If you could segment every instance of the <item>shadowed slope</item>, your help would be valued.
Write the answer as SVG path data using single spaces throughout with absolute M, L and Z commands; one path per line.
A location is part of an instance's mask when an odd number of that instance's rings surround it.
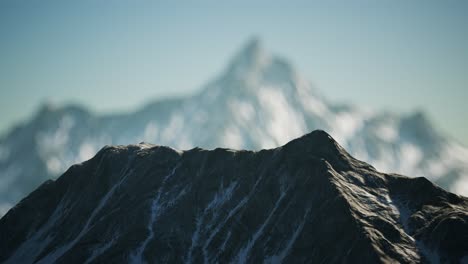
M 442 190 L 423 178 L 409 178 L 379 173 L 371 166 L 352 157 L 325 132 L 315 131 L 278 148 L 255 152 L 224 149 L 205 150 L 198 148 L 182 152 L 166 147 L 145 144 L 110 147 L 104 147 L 92 160 L 73 166 L 56 181 L 48 181 L 22 201 L 0 220 L 0 261 L 8 263 L 28 262 L 49 263 L 55 261 L 60 263 L 121 262 L 228 262 L 327 262 L 423 262 L 431 260 L 456 261 L 468 254 L 467 227 L 468 199 Z

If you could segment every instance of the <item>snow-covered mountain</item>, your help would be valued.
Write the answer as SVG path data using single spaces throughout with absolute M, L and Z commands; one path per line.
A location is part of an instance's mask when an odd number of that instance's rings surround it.
M 68 106 L 57 108 L 45 104 L 32 119 L 16 127 L 0 141 L 0 215 L 47 179 L 57 177 L 73 164 L 90 158 L 105 144 L 132 144 L 142 141 L 173 146 L 182 149 L 198 146 L 206 148 L 225 147 L 256 150 L 277 147 L 311 130 L 320 129 L 327 131 L 342 145 L 358 158 L 374 165 L 381 171 L 427 177 L 441 186 L 458 194 L 468 195 L 468 149 L 438 134 L 423 113 L 411 113 L 404 115 L 386 112 L 374 112 L 351 105 L 336 104 L 327 100 L 284 59 L 267 53 L 258 40 L 253 39 L 236 54 L 222 74 L 191 96 L 159 100 L 147 105 L 136 112 L 107 115 L 96 115 L 79 106 Z
M 377 172 L 373 167 L 352 157 L 324 131 L 315 131 L 278 148 L 259 151 L 237 151 L 219 148 L 211 151 L 198 148 L 184 151 L 143 143 L 138 145 L 105 147 L 92 159 L 73 166 L 55 181 L 48 180 L 7 213 L 0 221 L 0 262 L 5 263 L 289 263 L 466 263 L 468 259 L 468 198 L 446 192 L 423 177 L 413 178 Z

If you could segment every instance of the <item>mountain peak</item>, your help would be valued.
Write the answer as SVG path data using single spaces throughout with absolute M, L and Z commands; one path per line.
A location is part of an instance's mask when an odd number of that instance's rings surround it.
M 284 146 L 288 154 L 299 159 L 306 159 L 312 156 L 321 159 L 325 159 L 334 166 L 336 170 L 349 169 L 350 165 L 361 167 L 370 167 L 370 165 L 355 159 L 350 155 L 326 132 L 322 130 L 315 130 L 299 138 L 292 140 Z
M 261 52 L 263 48 L 263 43 L 260 37 L 256 36 L 253 36 L 255 37 L 250 38 L 247 42 L 242 50 L 243 52 L 253 54 L 258 54 L 258 52 Z
M 58 108 L 57 105 L 50 101 L 45 101 L 40 104 L 40 105 L 37 112 L 39 116 L 48 114 L 49 113 L 54 111 Z
M 435 131 L 430 120 L 424 112 L 420 110 L 414 112 L 403 118 L 400 122 L 401 137 L 408 140 L 412 140 L 426 147 L 431 146 L 436 147 L 444 141 Z
M 228 71 L 237 75 L 242 75 L 252 71 L 256 71 L 260 69 L 265 65 L 268 60 L 268 55 L 263 46 L 262 40 L 258 37 L 253 37 L 247 41 L 247 42 L 236 54 L 232 60 L 229 66 Z

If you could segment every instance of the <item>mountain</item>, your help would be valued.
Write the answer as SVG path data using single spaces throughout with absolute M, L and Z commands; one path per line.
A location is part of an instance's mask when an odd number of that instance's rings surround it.
M 371 166 L 352 157 L 325 132 L 317 130 L 278 148 L 258 151 L 239 151 L 219 148 L 212 150 L 196 148 L 183 152 L 168 147 L 146 144 L 123 146 L 106 146 L 90 160 L 73 166 L 55 181 L 48 180 L 7 213 L 0 221 L 0 263 L 143 263 L 202 263 L 262 263 L 301 263 L 305 262 L 318 263 L 455 263 L 468 261 L 468 198 L 447 192 L 423 177 L 413 178 L 378 172 Z
M 205 148 L 224 147 L 257 150 L 279 146 L 314 129 L 326 130 L 353 155 L 372 164 L 381 171 L 426 177 L 443 187 L 458 194 L 468 195 L 468 149 L 438 133 L 421 111 L 404 115 L 388 112 L 378 112 L 366 110 L 353 105 L 336 104 L 328 101 L 283 58 L 268 54 L 258 39 L 252 39 L 238 52 L 220 75 L 191 96 L 158 100 L 134 112 L 105 115 L 97 115 L 79 106 L 73 105 L 61 107 L 45 104 L 32 119 L 14 128 L 0 140 L 0 215 L 46 180 L 57 177 L 73 164 L 90 158 L 104 145 L 125 145 L 143 141 L 172 146 L 182 149 L 198 146 Z

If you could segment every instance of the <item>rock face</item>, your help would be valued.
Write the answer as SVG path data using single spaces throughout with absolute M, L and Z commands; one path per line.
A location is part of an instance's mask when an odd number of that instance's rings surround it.
M 352 105 L 343 105 L 327 101 L 286 59 L 269 54 L 258 40 L 252 40 L 235 55 L 224 71 L 194 94 L 189 96 L 155 101 L 135 111 L 120 114 L 98 115 L 78 106 L 53 107 L 45 104 L 32 119 L 18 126 L 0 140 L 0 215 L 46 180 L 57 177 L 73 164 L 89 159 L 104 145 L 125 145 L 143 141 L 185 149 L 197 146 L 205 148 L 221 147 L 258 150 L 280 146 L 312 130 L 319 129 L 327 131 L 355 157 L 370 163 L 380 170 L 415 176 L 424 176 L 450 191 L 468 196 L 468 149 L 438 133 L 423 113 L 398 114 L 368 111 Z
M 0 263 L 119 263 L 123 262 L 174 263 L 224 263 L 228 262 L 243 263 L 343 263 L 415 262 L 450 263 L 468 260 L 468 199 L 445 191 L 424 178 L 408 178 L 400 175 L 380 173 L 371 166 L 352 157 L 324 131 L 315 131 L 278 148 L 258 151 L 238 151 L 218 148 L 213 150 L 195 149 L 179 151 L 166 147 L 146 144 L 105 147 L 90 160 L 73 166 L 55 181 L 48 180 L 7 213 L 0 221 Z

